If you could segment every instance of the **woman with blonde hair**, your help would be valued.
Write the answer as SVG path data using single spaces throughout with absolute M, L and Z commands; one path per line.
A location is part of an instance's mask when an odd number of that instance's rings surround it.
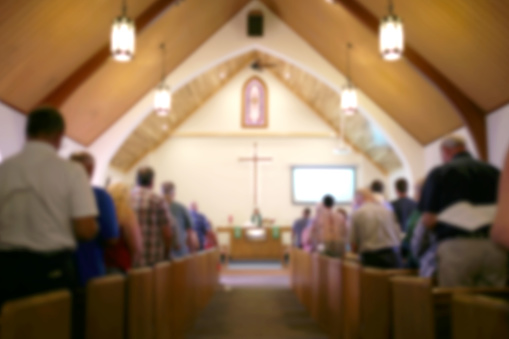
M 140 229 L 137 218 L 131 206 L 129 188 L 124 183 L 117 183 L 108 187 L 108 191 L 112 198 L 115 206 L 121 235 L 119 240 L 114 246 L 110 246 L 104 253 L 104 258 L 108 271 L 119 271 L 126 272 L 136 264 L 142 252 L 142 242 Z

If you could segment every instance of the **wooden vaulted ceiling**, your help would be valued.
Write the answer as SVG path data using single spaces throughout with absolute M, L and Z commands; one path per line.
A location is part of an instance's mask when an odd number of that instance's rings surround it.
M 172 113 L 167 117 L 163 118 L 153 114 L 149 115 L 134 131 L 123 144 L 113 158 L 111 165 L 116 169 L 126 172 L 140 160 L 174 134 L 181 123 L 191 116 L 196 111 L 214 94 L 218 91 L 234 76 L 241 70 L 250 66 L 253 61 L 258 60 L 263 65 L 271 65 L 271 67 L 263 70 L 263 72 L 270 72 L 274 75 L 288 88 L 305 103 L 339 135 L 341 131 L 338 115 L 339 97 L 338 93 L 310 74 L 291 64 L 276 57 L 257 51 L 253 51 L 234 58 L 214 67 L 206 72 L 200 75 L 174 93 Z M 377 137 L 373 125 L 369 123 L 365 117 L 359 114 L 344 119 L 345 127 L 345 139 L 352 149 L 362 155 L 383 173 L 387 174 L 402 167 L 401 162 L 394 150 L 384 138 Z
M 334 0 L 335 4 L 320 0 L 261 0 L 266 5 L 340 71 L 345 71 L 345 46 L 348 40 L 354 44 L 352 56 L 352 76 L 355 84 L 423 145 L 465 124 L 470 128 L 479 146 L 485 149 L 485 114 L 509 102 L 509 19 L 509 0 L 396 1 L 396 12 L 404 19 L 407 44 L 406 58 L 398 62 L 384 63 L 379 56 L 376 30 L 378 18 L 386 13 L 386 0 Z M 42 103 L 50 102 L 61 108 L 68 121 L 68 136 L 88 146 L 145 94 L 156 85 L 159 79 L 160 56 L 158 46 L 164 40 L 169 51 L 166 62 L 169 73 L 174 69 L 250 0 L 128 0 L 130 15 L 136 19 L 139 28 L 136 59 L 130 64 L 117 64 L 107 57 L 110 24 L 119 13 L 120 1 L 91 0 L 85 1 L 51 0 L 1 0 L 0 7 L 0 99 L 25 113 Z

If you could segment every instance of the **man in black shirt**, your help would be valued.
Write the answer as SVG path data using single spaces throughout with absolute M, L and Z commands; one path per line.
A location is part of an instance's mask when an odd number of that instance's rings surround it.
M 433 229 L 439 244 L 437 252 L 438 264 L 437 270 L 439 285 L 448 287 L 459 286 L 503 286 L 506 280 L 507 272 L 507 255 L 490 240 L 489 235 L 491 224 L 485 225 L 473 232 L 468 232 L 456 226 L 439 221 L 438 217 L 443 211 L 459 202 L 468 202 L 474 205 L 491 205 L 496 203 L 499 177 L 499 171 L 494 167 L 486 163 L 474 159 L 466 149 L 465 141 L 460 137 L 453 136 L 445 139 L 441 146 L 442 157 L 445 164 L 434 169 L 428 176 L 425 183 L 419 208 L 423 215 L 422 221 L 426 227 Z
M 412 199 L 408 198 L 408 183 L 406 179 L 401 178 L 396 181 L 395 186 L 398 197 L 398 199 L 392 202 L 392 206 L 395 214 L 402 231 L 405 232 L 406 230 L 408 220 L 410 216 L 417 208 L 417 203 Z

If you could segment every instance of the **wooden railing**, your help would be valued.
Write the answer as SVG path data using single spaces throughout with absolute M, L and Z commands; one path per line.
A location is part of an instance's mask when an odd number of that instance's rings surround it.
M 153 268 L 132 269 L 126 277 L 116 275 L 92 280 L 88 285 L 86 291 L 85 332 L 83 336 L 87 339 L 144 339 L 148 338 L 163 339 L 183 339 L 202 309 L 206 306 L 216 289 L 219 277 L 218 265 L 219 261 L 218 251 L 211 250 L 171 262 L 160 263 Z M 69 291 L 57 291 L 8 302 L 2 307 L 0 333 L 0 339 L 69 339 L 71 335 L 71 309 L 72 297 Z
M 292 287 L 302 304 L 306 307 L 322 328 L 329 333 L 330 338 L 353 339 L 434 339 L 451 338 L 452 303 L 454 297 L 460 295 L 487 295 L 499 297 L 509 296 L 509 288 L 457 288 L 447 289 L 433 287 L 431 280 L 417 277 L 415 271 L 407 270 L 388 270 L 365 268 L 353 257 L 338 259 L 326 257 L 291 248 L 291 273 Z M 486 321 L 483 327 L 489 326 Z M 457 335 L 454 339 L 461 338 Z

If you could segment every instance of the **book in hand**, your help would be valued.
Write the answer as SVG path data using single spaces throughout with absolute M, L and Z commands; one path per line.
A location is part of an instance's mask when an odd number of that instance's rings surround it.
M 439 221 L 469 232 L 473 232 L 485 226 L 492 224 L 496 215 L 497 207 L 495 204 L 487 205 L 475 205 L 469 202 L 461 201 L 449 207 L 438 215 L 438 221 Z

